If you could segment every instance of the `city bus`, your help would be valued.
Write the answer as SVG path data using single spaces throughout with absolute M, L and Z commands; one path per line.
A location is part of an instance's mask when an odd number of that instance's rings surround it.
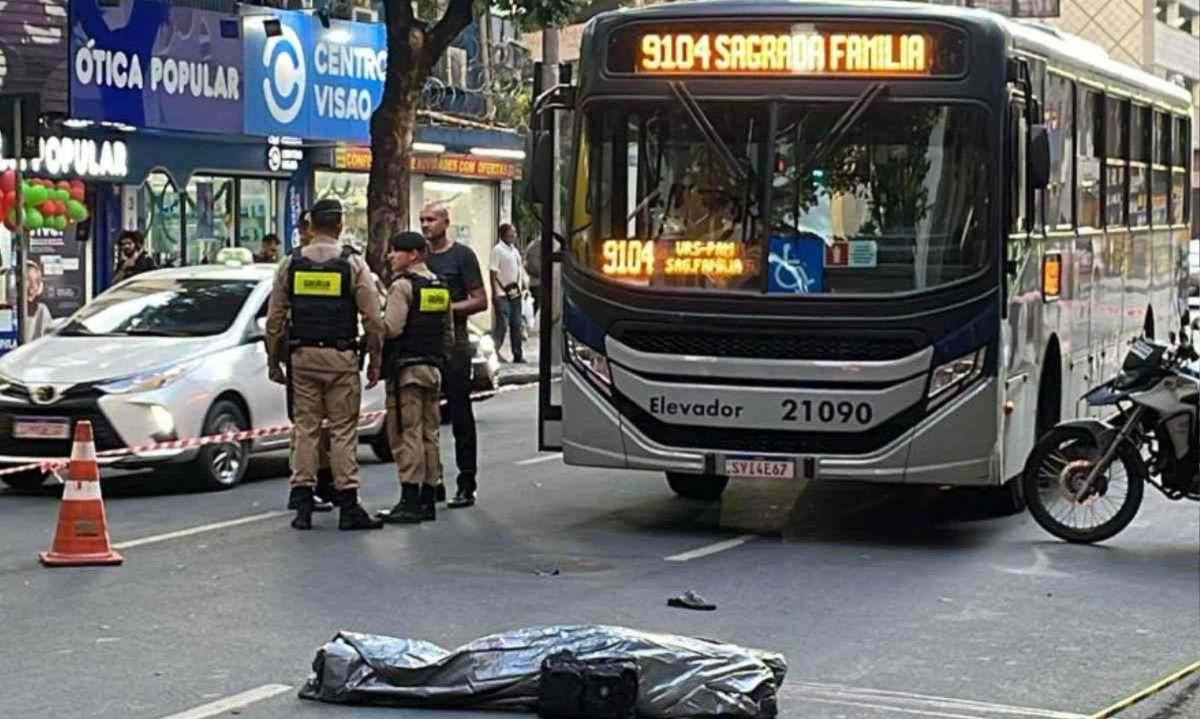
M 561 448 L 567 465 L 663 472 L 678 496 L 718 499 L 730 479 L 837 480 L 962 488 L 1012 512 L 1024 506 L 1015 481 L 1037 435 L 1082 411 L 1078 397 L 1116 370 L 1128 341 L 1142 335 L 1164 339 L 1187 321 L 1184 297 L 1189 221 L 1190 95 L 1176 85 L 1121 63 L 1093 44 L 1051 28 L 976 10 L 914 3 L 750 2 L 672 3 L 600 14 L 585 27 L 578 71 L 537 92 L 530 191 L 542 204 L 543 312 L 539 443 L 544 450 Z M 560 158 L 563 190 L 551 181 Z M 551 378 L 561 357 L 561 382 Z

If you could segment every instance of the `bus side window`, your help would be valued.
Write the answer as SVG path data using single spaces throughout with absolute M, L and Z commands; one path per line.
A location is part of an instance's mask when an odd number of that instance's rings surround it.
M 1156 109 L 1153 114 L 1153 163 L 1151 175 L 1151 223 L 1156 226 L 1164 226 L 1170 224 L 1171 218 L 1170 195 L 1171 187 L 1170 169 L 1171 161 L 1171 124 L 1170 116 Z
M 1081 90 L 1078 118 L 1078 189 L 1077 202 L 1079 227 L 1097 228 L 1101 227 L 1101 161 L 1103 142 L 1101 114 L 1103 110 L 1102 98 L 1091 90 Z
M 1188 188 L 1188 155 L 1190 154 L 1191 136 L 1187 119 L 1182 117 L 1176 117 L 1173 122 L 1174 130 L 1172 141 L 1171 163 L 1172 167 L 1172 186 L 1171 190 L 1172 202 L 1172 222 L 1177 225 L 1187 222 L 1189 216 L 1188 211 L 1195 211 L 1190 206 L 1191 200 Z
M 1049 131 L 1051 164 L 1050 181 L 1046 189 L 1046 200 L 1047 222 L 1052 228 L 1070 228 L 1074 222 L 1073 201 L 1074 175 L 1074 132 L 1075 124 L 1074 87 L 1071 80 L 1051 73 L 1048 78 L 1045 123 Z
M 1129 225 L 1136 227 L 1143 227 L 1149 225 L 1149 179 L 1148 174 L 1150 159 L 1150 107 L 1133 104 L 1129 117 L 1130 132 L 1129 147 L 1129 167 L 1128 174 L 1129 192 L 1128 199 Z
M 1107 227 L 1119 227 L 1126 226 L 1128 221 L 1127 206 L 1127 195 L 1128 125 L 1129 105 L 1128 101 L 1108 96 L 1105 103 L 1105 210 L 1104 219 Z
M 1013 235 L 1029 231 L 1027 205 L 1028 198 L 1026 177 L 1027 169 L 1027 147 L 1028 129 L 1024 103 L 1014 100 L 1010 107 L 1010 195 L 1011 201 L 1010 218 L 1011 222 L 1010 231 Z

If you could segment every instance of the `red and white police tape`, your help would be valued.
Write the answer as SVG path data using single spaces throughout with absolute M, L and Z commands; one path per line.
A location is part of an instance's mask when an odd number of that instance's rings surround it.
M 288 434 L 293 427 L 291 423 L 200 437 L 180 439 L 163 442 L 148 443 L 136 446 L 98 452 L 97 459 L 101 464 L 110 463 L 128 455 L 164 450 L 188 449 L 213 444 L 222 444 Z M 21 465 L 0 470 L 0 476 L 19 473 L 37 469 L 46 473 L 67 467 L 69 463 L 69 458 L 49 458 L 0 456 L 0 463 L 9 462 L 23 462 Z M 360 414 L 360 423 L 386 415 L 385 409 Z

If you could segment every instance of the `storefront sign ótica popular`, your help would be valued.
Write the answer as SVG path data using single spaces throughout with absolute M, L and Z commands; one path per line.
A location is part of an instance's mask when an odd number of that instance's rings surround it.
M 521 169 L 520 164 L 492 159 L 456 154 L 414 154 L 410 159 L 410 170 L 414 172 L 492 180 L 509 180 L 520 179 Z M 334 168 L 344 170 L 369 171 L 372 157 L 370 149 L 366 147 L 337 147 L 334 152 Z
M 94 180 L 122 180 L 128 175 L 129 153 L 126 143 L 120 140 L 100 140 L 54 136 L 40 139 L 40 152 L 37 158 L 21 161 L 21 169 L 39 175 L 44 175 L 57 178 L 66 177 Z M 8 169 L 15 166 L 15 161 L 0 161 L 0 170 Z

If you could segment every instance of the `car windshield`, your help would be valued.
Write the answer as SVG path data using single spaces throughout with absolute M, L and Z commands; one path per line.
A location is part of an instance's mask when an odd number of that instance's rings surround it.
M 988 262 L 987 234 L 989 161 L 985 114 L 977 107 L 874 99 L 853 113 L 853 102 L 778 103 L 698 102 L 699 114 L 681 97 L 679 102 L 599 104 L 588 107 L 576 165 L 570 247 L 580 264 L 620 282 L 658 288 L 712 289 L 781 294 L 890 294 L 932 288 L 973 275 Z M 769 183 L 770 218 L 763 217 L 764 183 Z
M 247 280 L 148 278 L 135 280 L 107 291 L 80 310 L 57 334 L 66 336 L 127 335 L 178 337 L 194 337 L 216 335 L 227 330 L 258 283 Z

